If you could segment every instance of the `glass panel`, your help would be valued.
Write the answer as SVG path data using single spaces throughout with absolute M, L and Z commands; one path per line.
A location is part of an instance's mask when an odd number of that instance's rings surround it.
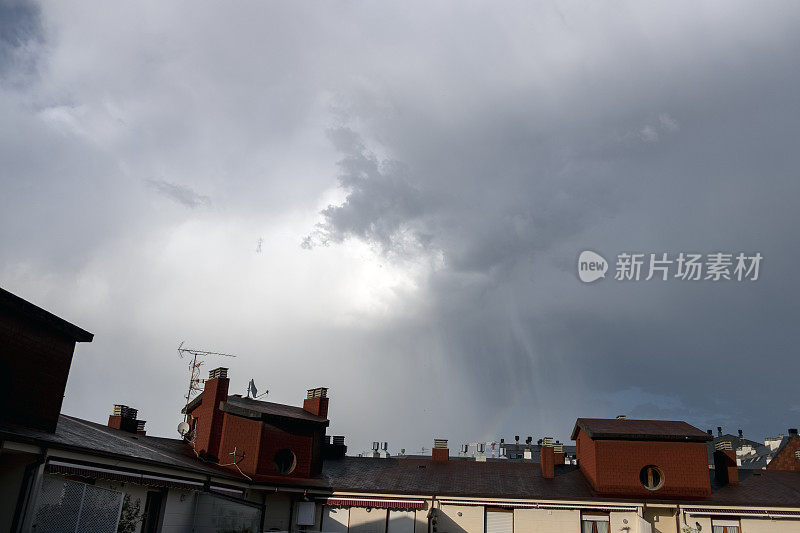
M 598 533 L 608 533 L 609 523 L 607 522 L 596 522 L 597 532 Z

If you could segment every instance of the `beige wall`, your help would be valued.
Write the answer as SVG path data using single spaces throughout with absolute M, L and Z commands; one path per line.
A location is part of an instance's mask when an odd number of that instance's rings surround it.
M 385 533 L 387 516 L 387 510 L 383 509 L 371 508 L 369 512 L 364 508 L 352 507 L 350 510 L 350 524 L 349 533 Z
M 776 520 L 756 519 L 741 518 L 741 533 L 800 533 L 800 520 L 796 520 L 790 519 L 786 520 L 774 519 Z
M 484 533 L 484 506 L 469 506 L 441 505 L 437 527 L 437 533 Z M 457 515 L 461 512 L 461 516 Z
M 514 509 L 514 533 L 575 533 L 580 531 L 580 512 L 572 510 L 521 509 Z
M 638 523 L 638 514 L 635 512 L 611 512 L 610 516 L 609 533 L 637 533 Z
M 676 515 L 676 510 L 671 508 L 651 508 L 653 507 L 644 509 L 644 518 L 653 526 L 652 529 L 653 533 L 678 533 Z
M 430 508 L 430 502 L 426 500 L 424 509 L 420 509 L 415 512 L 415 533 L 428 533 L 428 515 Z

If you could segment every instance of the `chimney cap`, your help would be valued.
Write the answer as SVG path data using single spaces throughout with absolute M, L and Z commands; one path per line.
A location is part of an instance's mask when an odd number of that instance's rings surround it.
M 116 416 L 120 416 L 127 419 L 137 420 L 138 410 L 122 404 L 114 404 L 113 415 Z
M 209 371 L 209 379 L 227 378 L 227 373 L 229 369 L 224 367 L 219 367 Z
M 788 430 L 788 434 L 791 435 L 798 435 L 798 429 L 796 428 L 789 428 Z
M 377 441 L 373 441 L 372 445 L 372 449 L 375 451 L 378 451 L 379 449 L 380 443 Z
M 617 420 L 626 420 L 627 418 L 628 417 L 624 414 L 618 414 L 616 417 Z
M 435 437 L 434 442 L 434 448 L 442 449 L 446 449 L 448 445 L 448 440 L 446 439 L 436 439 Z
M 324 387 L 316 387 L 318 388 L 307 389 L 307 399 L 318 398 L 323 398 L 327 397 L 328 388 Z

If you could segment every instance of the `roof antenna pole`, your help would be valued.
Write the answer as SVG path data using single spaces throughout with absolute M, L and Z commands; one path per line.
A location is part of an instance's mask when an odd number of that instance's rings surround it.
M 232 354 L 214 352 L 189 348 L 184 348 L 185 341 L 182 341 L 178 348 L 178 354 L 181 359 L 187 355 L 191 355 L 192 359 L 190 363 L 190 375 L 187 393 L 185 397 L 186 399 L 186 414 L 184 422 L 189 423 L 188 406 L 194 394 L 200 390 L 200 385 L 203 381 L 200 377 L 200 368 L 203 363 L 201 359 L 198 363 L 198 357 L 204 357 L 210 355 L 228 357 L 237 357 Z

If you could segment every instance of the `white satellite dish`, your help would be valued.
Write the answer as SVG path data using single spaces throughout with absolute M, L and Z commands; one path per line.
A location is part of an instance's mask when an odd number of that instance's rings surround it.
M 178 433 L 182 436 L 184 436 L 189 432 L 190 428 L 189 424 L 187 422 L 183 421 L 178 424 L 177 429 Z

